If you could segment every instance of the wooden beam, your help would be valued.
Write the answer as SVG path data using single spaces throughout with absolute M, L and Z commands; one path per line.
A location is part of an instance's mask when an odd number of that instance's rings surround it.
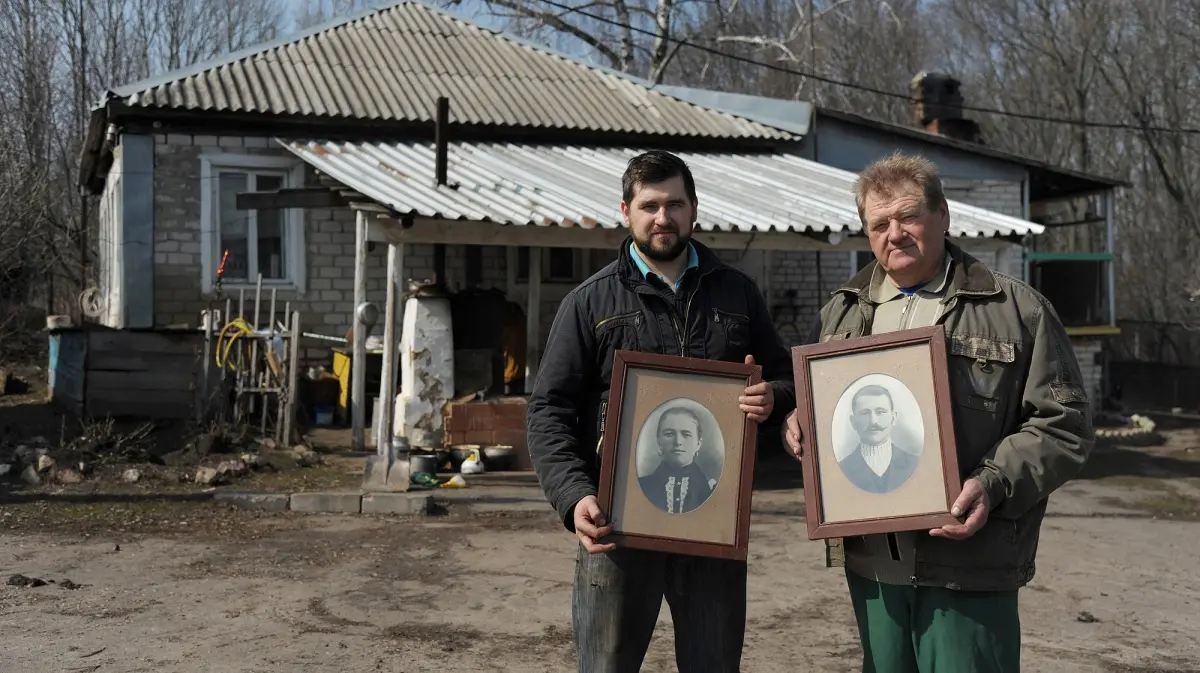
M 346 206 L 346 202 L 339 194 L 324 188 L 291 188 L 271 191 L 257 192 L 241 192 L 236 194 L 236 209 L 243 210 L 297 208 L 317 208 L 340 207 Z
M 380 218 L 369 223 L 368 240 L 383 243 L 402 243 L 547 247 L 612 250 L 628 236 L 627 228 L 611 229 L 528 225 L 514 226 L 472 221 L 442 221 L 416 218 L 408 228 L 395 218 Z M 852 236 L 835 246 L 816 237 L 798 233 L 735 233 L 695 232 L 694 238 L 710 248 L 727 250 L 766 249 L 786 251 L 805 250 L 841 250 L 858 249 Z M 861 249 L 869 249 L 866 240 L 861 239 Z
M 542 261 L 541 249 L 537 247 L 531 247 L 530 253 L 527 308 L 526 315 L 526 366 L 524 384 L 524 393 L 531 393 L 539 369 L 541 345 L 540 328 Z
M 367 215 L 360 211 L 356 215 L 355 273 L 354 278 L 354 301 L 351 318 L 353 340 L 352 351 L 351 392 L 352 448 L 356 451 L 363 451 L 365 446 L 366 386 L 366 346 L 368 329 L 358 319 L 358 309 L 366 300 L 367 220 Z
M 368 223 L 368 240 L 380 243 L 398 243 L 514 246 L 613 250 L 628 236 L 628 228 L 613 229 L 572 227 L 553 225 L 504 225 L 488 222 L 413 218 L 408 226 L 394 216 L 379 216 Z M 864 236 L 831 236 L 837 244 L 829 243 L 826 234 L 808 234 L 793 232 L 698 232 L 693 233 L 694 239 L 714 250 L 768 250 L 780 252 L 813 251 L 869 251 L 869 243 Z M 995 249 L 1015 242 L 1006 238 L 955 238 L 956 242 L 962 243 L 973 249 Z
M 382 360 L 382 373 L 380 381 L 380 420 L 376 423 L 377 431 L 376 442 L 377 454 L 386 458 L 389 466 L 394 458 L 393 447 L 394 430 L 393 413 L 396 402 L 396 364 L 399 360 L 398 305 L 402 298 L 401 277 L 403 273 L 404 246 L 393 244 L 388 246 L 384 335 L 384 350 Z

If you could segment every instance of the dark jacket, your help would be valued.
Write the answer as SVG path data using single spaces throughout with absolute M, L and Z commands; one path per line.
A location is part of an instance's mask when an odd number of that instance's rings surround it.
M 1070 339 L 1050 303 L 1027 284 L 994 272 L 949 241 L 946 248 L 953 261 L 947 292 L 948 304 L 940 321 L 946 331 L 951 405 L 961 478 L 979 477 L 990 499 L 991 511 L 987 523 L 969 539 L 958 541 L 926 534 L 917 536 L 914 584 L 973 590 L 1011 590 L 1025 585 L 1033 578 L 1041 524 L 1050 494 L 1081 471 L 1094 443 L 1091 405 Z M 855 338 L 869 333 L 875 307 L 868 290 L 877 263 L 872 263 L 839 289 L 821 311 L 818 330 L 809 341 Z M 827 540 L 829 566 L 843 565 L 841 540 Z
M 777 424 L 796 406 L 790 354 L 781 342 L 761 294 L 751 277 L 719 260 L 709 249 L 693 239 L 700 266 L 685 273 L 677 295 L 657 278 L 645 279 L 630 256 L 628 239 L 620 246 L 618 259 L 579 285 L 562 300 L 551 328 L 527 407 L 527 441 L 531 460 L 545 494 L 568 530 L 574 531 L 573 509 L 583 497 L 597 494 L 599 478 L 599 451 L 615 350 L 629 350 L 737 362 L 752 354 L 774 392 L 774 410 L 767 424 Z

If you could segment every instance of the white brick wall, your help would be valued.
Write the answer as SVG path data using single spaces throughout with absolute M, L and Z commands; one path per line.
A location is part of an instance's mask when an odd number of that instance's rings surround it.
M 1015 217 L 1023 217 L 1023 200 L 1020 182 L 980 180 L 975 181 L 951 179 L 946 179 L 942 181 L 946 198 Z
M 197 323 L 199 312 L 209 305 L 201 294 L 200 213 L 201 187 L 199 154 L 205 151 L 288 157 L 292 156 L 268 138 L 171 134 L 156 136 L 155 213 L 155 298 L 156 324 Z M 349 331 L 352 308 L 354 269 L 354 213 L 348 209 L 319 209 L 304 211 L 307 287 L 303 295 L 281 291 L 277 297 L 279 313 L 288 300 L 302 315 L 303 330 L 341 337 Z M 762 252 L 720 251 L 719 256 L 750 274 L 769 292 L 769 307 L 786 344 L 793 345 L 803 338 L 832 291 L 852 275 L 850 252 L 773 252 L 768 261 Z M 1020 185 L 1001 183 L 956 184 L 947 186 L 948 197 L 1020 216 L 1021 206 Z M 569 283 L 543 283 L 538 343 L 544 344 L 560 301 L 574 285 Z M 379 245 L 369 254 L 367 275 L 368 299 L 381 305 L 385 299 L 386 246 Z M 483 287 L 507 288 L 506 250 L 491 245 L 483 250 Z M 433 271 L 433 245 L 408 245 L 404 259 L 406 278 L 431 278 Z M 999 254 L 986 250 L 972 250 L 990 265 L 1018 278 L 1021 274 L 1020 250 L 1014 246 L 1013 251 Z M 462 288 L 465 278 L 464 246 L 446 246 L 446 279 L 452 289 Z M 521 282 L 510 298 L 526 309 L 527 287 Z M 306 359 L 324 360 L 328 350 L 315 348 L 305 353 Z M 252 289 L 247 291 L 247 314 L 251 312 Z
M 208 299 L 201 294 L 200 217 L 200 152 L 208 148 L 221 148 L 253 155 L 289 156 L 285 149 L 273 147 L 266 139 L 205 136 L 161 135 L 156 137 L 155 212 L 155 324 L 198 324 L 199 312 L 208 307 Z M 281 291 L 277 294 L 277 311 L 281 317 L 285 302 L 291 302 L 291 309 L 301 311 L 302 330 L 343 338 L 350 328 L 354 283 L 355 214 L 349 209 L 313 209 L 304 212 L 307 284 L 304 294 Z M 386 246 L 378 245 L 368 256 L 367 299 L 382 306 L 386 298 Z M 410 245 L 406 247 L 404 276 L 421 279 L 433 277 L 433 245 Z M 491 247 L 483 250 L 484 286 L 504 288 L 503 249 Z M 446 246 L 446 271 L 449 278 L 463 278 L 463 246 Z M 327 360 L 327 349 L 313 348 L 304 354 L 306 359 Z M 253 288 L 246 290 L 246 315 L 252 316 Z M 226 293 L 234 299 L 235 313 L 238 291 L 227 286 Z M 263 314 L 269 310 L 269 295 L 264 293 Z

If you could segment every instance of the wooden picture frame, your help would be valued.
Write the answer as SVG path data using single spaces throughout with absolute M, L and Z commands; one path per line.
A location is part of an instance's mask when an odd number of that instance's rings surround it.
M 614 531 L 600 541 L 623 547 L 745 561 L 748 553 L 750 511 L 758 427 L 739 407 L 738 399 L 746 387 L 761 382 L 761 367 L 756 365 L 620 350 L 615 352 L 601 448 L 601 469 L 598 501 Z
M 856 338 L 838 339 L 792 348 L 797 400 L 797 416 L 803 436 L 803 471 L 807 525 L 809 540 L 929 529 L 961 522 L 949 512 L 962 487 L 957 455 L 944 328 L 939 325 Z

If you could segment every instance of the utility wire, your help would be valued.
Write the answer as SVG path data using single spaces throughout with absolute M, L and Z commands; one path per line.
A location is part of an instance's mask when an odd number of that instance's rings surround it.
M 828 84 L 892 98 L 911 100 L 908 95 L 857 84 L 729 53 L 690 41 L 669 36 L 661 36 L 654 31 L 634 26 L 603 16 L 590 13 L 555 0 L 537 0 L 545 4 L 629 31 L 647 35 L 724 58 L 775 71 L 808 78 Z M 1200 134 L 1200 128 L 1188 127 L 1173 128 L 1157 126 L 1143 126 L 1127 123 L 1101 122 L 1016 112 L 992 108 L 964 105 L 960 106 L 964 110 L 1027 120 L 1094 128 L 1186 134 Z

